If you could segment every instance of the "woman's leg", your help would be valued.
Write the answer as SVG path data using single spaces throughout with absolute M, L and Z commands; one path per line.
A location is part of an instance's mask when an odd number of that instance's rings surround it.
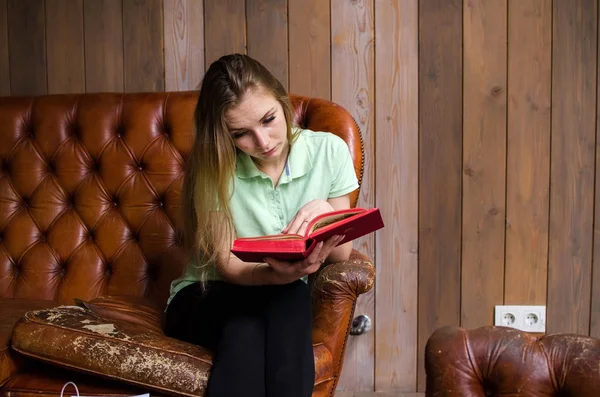
M 314 366 L 314 356 L 312 344 L 312 309 L 311 298 L 308 286 L 303 281 L 299 280 L 291 284 L 269 287 L 271 291 L 268 303 L 265 308 L 266 328 L 266 384 L 267 396 L 272 397 L 284 396 L 289 397 L 310 397 L 313 391 L 315 371 Z
M 265 397 L 265 333 L 264 318 L 257 301 L 256 290 L 214 281 L 205 292 L 200 289 L 199 285 L 187 287 L 178 293 L 169 306 L 167 313 L 167 335 L 206 347 L 215 352 L 207 389 L 206 396 L 210 397 L 231 396 Z
M 228 396 L 235 397 L 243 397 L 247 396 L 265 397 L 264 353 L 265 349 L 264 340 L 265 335 L 264 322 L 260 317 L 254 316 L 236 315 L 231 318 L 224 327 L 215 355 L 207 389 L 207 396 L 212 397 Z

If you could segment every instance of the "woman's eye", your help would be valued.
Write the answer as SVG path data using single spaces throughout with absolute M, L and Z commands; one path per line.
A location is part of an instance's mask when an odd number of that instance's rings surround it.
M 274 114 L 273 116 L 270 116 L 264 120 L 264 124 L 267 124 L 271 122 L 275 119 L 275 118 Z
M 232 134 L 232 136 L 234 139 L 238 139 L 242 137 L 246 134 L 246 131 L 239 131 L 241 132 L 236 132 Z

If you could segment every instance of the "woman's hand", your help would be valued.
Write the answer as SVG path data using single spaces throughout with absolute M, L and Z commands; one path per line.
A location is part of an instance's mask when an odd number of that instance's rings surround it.
M 282 284 L 290 283 L 310 274 L 315 273 L 325 261 L 331 252 L 345 236 L 335 235 L 324 241 L 318 243 L 311 253 L 303 261 L 291 262 L 281 261 L 271 258 L 265 258 L 265 261 L 273 270 L 278 282 Z
M 282 233 L 287 234 L 298 234 L 303 235 L 306 231 L 308 223 L 316 217 L 321 214 L 333 211 L 334 209 L 328 201 L 320 199 L 315 199 L 302 206 L 290 223 L 282 230 Z

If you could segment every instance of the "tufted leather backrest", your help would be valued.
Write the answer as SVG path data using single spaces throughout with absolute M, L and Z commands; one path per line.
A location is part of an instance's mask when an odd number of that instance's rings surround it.
M 0 297 L 46 299 L 72 304 L 74 298 L 89 299 L 102 295 L 148 296 L 160 307 L 165 305 L 171 280 L 180 275 L 186 260 L 179 237 L 180 192 L 185 162 L 191 148 L 193 116 L 197 92 L 173 92 L 167 93 L 52 95 L 36 97 L 0 97 Z M 363 160 L 360 133 L 352 118 L 346 111 L 330 102 L 291 96 L 296 107 L 295 120 L 302 127 L 339 133 L 348 143 L 361 177 Z M 355 205 L 358 192 L 352 197 Z
M 437 329 L 428 340 L 425 355 L 425 363 L 427 375 L 427 385 L 426 396 L 491 397 L 498 396 L 559 397 L 595 397 L 600 395 L 600 340 L 591 337 L 569 334 L 556 334 L 539 337 L 511 328 L 488 326 L 470 330 L 452 326 Z

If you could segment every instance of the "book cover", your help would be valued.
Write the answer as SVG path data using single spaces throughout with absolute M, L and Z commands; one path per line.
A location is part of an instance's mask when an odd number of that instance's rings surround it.
M 342 244 L 373 232 L 384 227 L 382 218 L 379 209 L 352 208 L 334 211 L 322 214 L 313 219 L 308 225 L 305 235 L 293 234 L 283 234 L 235 239 L 231 252 L 244 262 L 261 262 L 267 257 L 288 261 L 294 261 L 301 260 L 310 254 L 318 242 L 325 240 L 334 235 L 345 235 L 344 239 L 337 245 Z

